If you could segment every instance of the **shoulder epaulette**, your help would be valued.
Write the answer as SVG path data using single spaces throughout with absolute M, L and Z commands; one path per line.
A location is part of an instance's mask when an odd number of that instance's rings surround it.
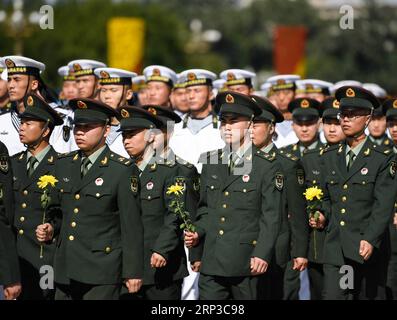
M 322 155 L 327 152 L 338 149 L 342 148 L 344 146 L 341 144 L 336 144 L 334 145 L 326 146 L 322 148 L 318 151 L 320 155 Z
M 131 159 L 129 159 L 115 153 L 110 153 L 110 160 L 111 160 L 118 163 L 128 166 L 132 163 Z
M 255 154 L 255 155 L 261 157 L 259 158 L 263 158 L 269 161 L 274 161 L 276 158 L 276 152 L 270 153 L 266 153 L 260 150 L 257 150 Z
M 26 151 L 22 151 L 20 152 L 9 157 L 9 158 L 14 159 L 20 158 L 24 153 Z
M 176 156 L 175 158 L 177 163 L 185 166 L 189 168 L 192 168 L 193 166 L 194 165 L 185 160 Z
M 281 151 L 280 149 L 277 153 L 277 155 L 285 159 L 287 159 L 295 162 L 300 160 L 299 159 L 299 158 L 292 154 L 287 152 L 281 152 Z
M 74 156 L 78 153 L 78 150 L 74 150 L 76 151 L 73 151 L 65 153 L 58 153 L 58 158 L 64 158 Z

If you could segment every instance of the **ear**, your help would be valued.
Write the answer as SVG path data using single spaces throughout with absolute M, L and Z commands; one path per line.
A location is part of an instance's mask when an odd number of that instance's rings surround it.
M 209 95 L 209 99 L 210 101 L 214 99 L 215 97 L 214 93 L 212 89 L 213 88 L 209 86 L 208 89 Z
M 105 138 L 110 134 L 110 127 L 111 129 L 110 124 L 109 126 L 107 123 L 106 128 L 104 135 L 104 139 Z
M 269 124 L 269 134 L 272 135 L 274 134 L 275 130 L 275 125 L 273 122 Z
M 126 92 L 126 100 L 130 100 L 133 96 L 133 91 L 130 89 L 129 88 Z
M 48 127 L 47 127 L 42 136 L 44 137 L 42 138 L 45 138 L 51 134 L 51 129 Z
M 31 82 L 30 86 L 30 90 L 34 92 L 38 90 L 39 85 L 39 81 L 35 79 L 34 78 Z

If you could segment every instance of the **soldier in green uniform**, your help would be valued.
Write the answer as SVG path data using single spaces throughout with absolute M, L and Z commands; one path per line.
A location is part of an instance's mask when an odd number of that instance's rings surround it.
M 281 201 L 284 179 L 280 165 L 273 156 L 266 154 L 251 143 L 249 133 L 253 118 L 260 114 L 261 110 L 254 100 L 248 96 L 232 92 L 224 92 L 217 95 L 216 103 L 222 119 L 221 132 L 226 144 L 225 148 L 210 152 L 201 157 L 203 168 L 201 176 L 201 193 L 196 222 L 197 232 L 185 234 L 185 243 L 189 248 L 204 240 L 204 246 L 199 284 L 199 292 L 201 300 L 228 299 L 256 299 L 258 276 L 265 273 L 272 258 L 276 241 L 280 228 Z
M 322 203 L 322 211 L 315 227 L 323 228 L 327 222 L 323 256 L 324 268 L 324 299 L 380 299 L 385 298 L 385 292 L 389 244 L 387 239 L 388 229 L 397 193 L 395 177 L 397 166 L 394 155 L 388 150 L 380 150 L 369 139 L 364 132 L 370 121 L 373 108 L 379 104 L 376 97 L 368 91 L 359 87 L 349 86 L 343 86 L 336 91 L 335 96 L 340 102 L 340 112 L 339 117 L 342 128 L 346 136 L 346 141 L 324 150 L 321 161 L 322 165 L 321 171 L 326 175 L 322 184 L 324 195 Z
M 397 300 L 397 200 L 394 207 L 394 213 L 391 220 L 389 224 L 390 239 L 391 255 L 388 267 L 388 271 L 387 286 L 386 291 L 387 299 L 392 300 Z M 387 125 L 390 135 L 393 141 L 393 145 L 392 152 L 397 155 L 397 99 L 389 99 L 384 102 L 382 108 L 384 113 L 386 117 Z
M 298 98 L 291 101 L 288 106 L 289 110 L 292 114 L 292 127 L 299 141 L 280 150 L 280 152 L 286 152 L 302 160 L 307 152 L 311 150 L 320 151 L 323 146 L 319 138 L 319 132 L 321 112 L 322 111 L 320 102 L 314 99 L 308 98 Z M 307 277 L 306 271 L 303 273 L 292 267 L 292 262 L 290 262 L 291 266 L 287 266 L 285 280 L 288 285 L 289 290 L 286 294 L 286 298 L 292 300 L 299 300 L 299 291 L 302 283 Z
M 117 115 L 113 108 L 96 100 L 88 99 L 72 99 L 69 104 L 74 111 L 74 136 L 79 150 L 59 156 L 54 174 L 59 181 L 57 185 L 60 192 L 59 202 L 63 216 L 61 230 L 54 230 L 52 225 L 39 225 L 38 239 L 51 239 L 53 234 L 57 237 L 54 267 L 55 267 L 56 299 L 65 300 L 108 300 L 119 299 L 120 289 L 123 282 L 131 293 L 138 291 L 142 283 L 143 269 L 143 234 L 138 189 L 139 177 L 137 168 L 127 159 L 111 152 L 105 141 L 110 131 L 110 119 Z M 46 227 L 46 232 L 42 231 Z
M 157 116 L 157 112 L 164 111 L 157 107 L 151 106 L 146 109 L 135 107 L 125 107 L 120 110 L 120 129 L 123 134 L 123 143 L 128 153 L 134 160 L 140 171 L 140 183 L 139 190 L 141 201 L 142 217 L 144 232 L 144 269 L 143 286 L 137 295 L 144 299 L 155 300 L 179 300 L 181 296 L 181 287 L 183 278 L 188 274 L 186 266 L 186 257 L 183 246 L 182 231 L 179 227 L 182 222 L 177 215 L 173 213 L 169 207 L 172 197 L 167 194 L 167 188 L 174 184 L 181 184 L 186 190 L 186 178 L 182 175 L 183 171 L 180 165 L 173 159 L 164 158 L 163 154 L 157 155 L 154 145 L 155 134 L 152 130 L 167 125 Z
M 61 117 L 40 97 L 32 93 L 24 97 L 24 112 L 19 115 L 21 122 L 19 133 L 21 143 L 28 147 L 25 151 L 18 153 L 12 157 L 14 199 L 15 209 L 14 213 L 13 226 L 17 234 L 17 248 L 21 271 L 21 278 L 23 290 L 19 298 L 23 300 L 53 300 L 55 291 L 53 287 L 45 288 L 40 288 L 40 269 L 44 266 L 52 266 L 55 247 L 51 240 L 47 243 L 40 243 L 36 237 L 36 229 L 38 225 L 43 224 L 43 210 L 40 198 L 43 191 L 36 185 L 42 175 L 54 175 L 57 154 L 48 141 L 55 126 L 63 124 Z M 55 218 L 56 211 L 52 211 L 52 216 L 47 215 L 46 220 Z
M 386 116 L 383 113 L 382 106 L 374 107 L 372 116 L 371 121 L 368 126 L 369 136 L 370 140 L 375 144 L 379 146 L 383 146 L 387 149 L 393 147 L 393 141 L 388 136 L 386 132 L 387 126 Z
M 3 287 L 3 291 L 5 299 L 12 300 L 18 297 L 21 291 L 20 277 L 18 259 L 16 252 L 15 239 L 11 229 L 10 218 L 12 217 L 13 205 L 12 178 L 12 174 L 10 161 L 7 148 L 1 141 L 0 144 L 0 283 Z
M 275 124 L 283 121 L 283 116 L 269 100 L 253 95 L 251 96 L 262 110 L 260 115 L 254 118 L 253 123 L 253 144 L 262 151 L 276 158 L 275 161 L 280 162 L 285 179 L 285 186 L 282 198 L 283 203 L 283 207 L 281 219 L 281 229 L 276 242 L 274 259 L 270 265 L 269 272 L 262 277 L 265 280 L 263 284 L 260 283 L 259 292 L 266 291 L 262 298 L 268 298 L 275 300 L 288 299 L 291 295 L 291 290 L 293 295 L 297 295 L 299 293 L 294 291 L 295 287 L 288 282 L 284 282 L 284 277 L 288 262 L 293 259 L 292 263 L 288 263 L 288 267 L 298 271 L 302 271 L 306 268 L 307 262 L 308 228 L 305 212 L 305 201 L 303 196 L 304 188 L 304 172 L 299 158 L 287 153 L 280 152 L 272 142 L 272 137 L 275 128 Z
M 324 229 L 319 229 L 315 228 L 317 221 L 312 217 L 306 216 L 306 220 L 310 218 L 309 222 L 310 228 L 308 259 L 309 259 L 308 270 L 310 289 L 310 294 L 311 300 L 321 300 L 322 296 L 324 276 L 323 267 L 323 250 L 325 235 L 326 233 Z M 323 111 L 322 118 L 324 134 L 327 143 L 324 148 L 337 144 L 344 140 L 345 136 L 341 127 L 339 120 L 337 116 L 339 112 L 339 101 L 333 97 L 328 97 L 322 103 L 322 107 Z M 303 158 L 303 163 L 305 170 L 306 186 L 307 188 L 321 185 L 320 180 L 324 175 L 321 171 L 321 157 L 323 150 L 309 150 Z

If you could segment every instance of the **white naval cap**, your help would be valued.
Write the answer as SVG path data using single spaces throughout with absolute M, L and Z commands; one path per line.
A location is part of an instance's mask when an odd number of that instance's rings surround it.
M 227 69 L 229 70 L 225 70 L 220 73 L 220 78 L 226 80 L 227 87 L 228 86 L 236 85 L 240 84 L 247 85 L 251 87 L 252 87 L 252 82 L 256 75 L 255 73 L 246 70 L 238 69 Z
M 174 90 L 177 89 L 179 89 L 186 88 L 186 84 L 183 77 L 182 78 L 180 73 L 178 74 L 177 75 L 177 80 L 175 84 L 174 82 Z
M 321 80 L 315 79 L 304 79 L 302 80 L 297 80 L 296 83 L 296 93 L 321 93 L 325 95 L 329 95 L 330 93 L 329 89 L 333 86 L 333 83 Z
M 267 82 L 263 83 L 260 87 L 260 91 L 263 96 L 267 97 L 271 89 L 272 84 L 270 82 Z
M 1 60 L 5 64 L 7 72 L 7 76 L 11 74 L 25 74 L 30 75 L 39 76 L 41 72 L 45 70 L 45 64 L 30 58 L 21 56 L 4 56 Z
M 146 87 L 146 79 L 144 75 L 139 75 L 137 76 L 132 78 L 133 91 L 136 92 Z
M 291 89 L 294 90 L 295 88 L 295 82 L 300 79 L 300 75 L 290 74 L 281 74 L 283 75 L 278 75 L 268 78 L 266 82 L 270 83 L 271 85 L 271 90 L 274 91 L 287 89 Z
M 180 75 L 186 83 L 186 87 L 200 85 L 205 85 L 212 86 L 212 80 L 213 82 L 216 78 L 216 74 L 210 71 L 203 69 L 190 69 L 182 72 Z
M 64 78 L 62 79 L 65 81 L 74 81 L 75 79 L 75 77 L 72 70 L 67 66 L 63 66 L 59 68 L 58 69 L 58 75 L 59 75 Z
M 362 87 L 362 83 L 358 81 L 354 80 L 343 80 L 335 83 L 334 84 L 330 89 L 330 94 L 333 95 L 334 95 L 337 90 L 342 87 L 347 86 Z
M 72 70 L 73 70 L 75 77 L 77 77 L 89 75 L 94 75 L 94 69 L 102 67 L 106 67 L 106 64 L 103 63 L 95 60 L 85 59 L 78 59 L 76 60 L 71 61 L 68 63 L 68 67 Z
M 7 74 L 5 62 L 0 58 L 0 80 L 8 81 L 7 80 Z
M 219 91 L 219 92 L 226 91 L 227 91 L 226 80 L 224 79 L 218 79 L 213 81 L 213 88 Z
M 137 75 L 136 73 L 121 69 L 105 67 L 95 68 L 94 73 L 99 79 L 99 83 L 102 85 L 112 84 L 119 85 L 131 85 L 132 83 L 132 78 L 136 77 Z
M 378 84 L 374 83 L 365 83 L 361 86 L 363 86 L 363 88 L 373 93 L 377 98 L 381 98 L 382 99 L 387 98 L 387 94 L 386 90 L 379 86 Z
M 143 71 L 143 75 L 145 76 L 146 80 L 146 82 L 155 81 L 163 82 L 168 84 L 172 87 L 177 81 L 177 76 L 175 72 L 171 69 L 167 67 L 159 65 L 151 65 L 146 67 Z

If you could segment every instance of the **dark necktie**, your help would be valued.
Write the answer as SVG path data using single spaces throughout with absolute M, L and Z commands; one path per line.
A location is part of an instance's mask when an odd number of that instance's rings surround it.
M 352 166 L 355 159 L 355 155 L 353 151 L 351 149 L 348 153 L 348 159 L 347 170 L 349 171 Z
M 91 162 L 89 158 L 87 157 L 82 160 L 81 169 L 81 174 L 83 178 L 87 173 L 89 169 L 88 167 Z
M 28 177 L 31 177 L 35 169 L 34 167 L 35 165 L 38 161 L 34 156 L 31 156 L 28 161 Z

